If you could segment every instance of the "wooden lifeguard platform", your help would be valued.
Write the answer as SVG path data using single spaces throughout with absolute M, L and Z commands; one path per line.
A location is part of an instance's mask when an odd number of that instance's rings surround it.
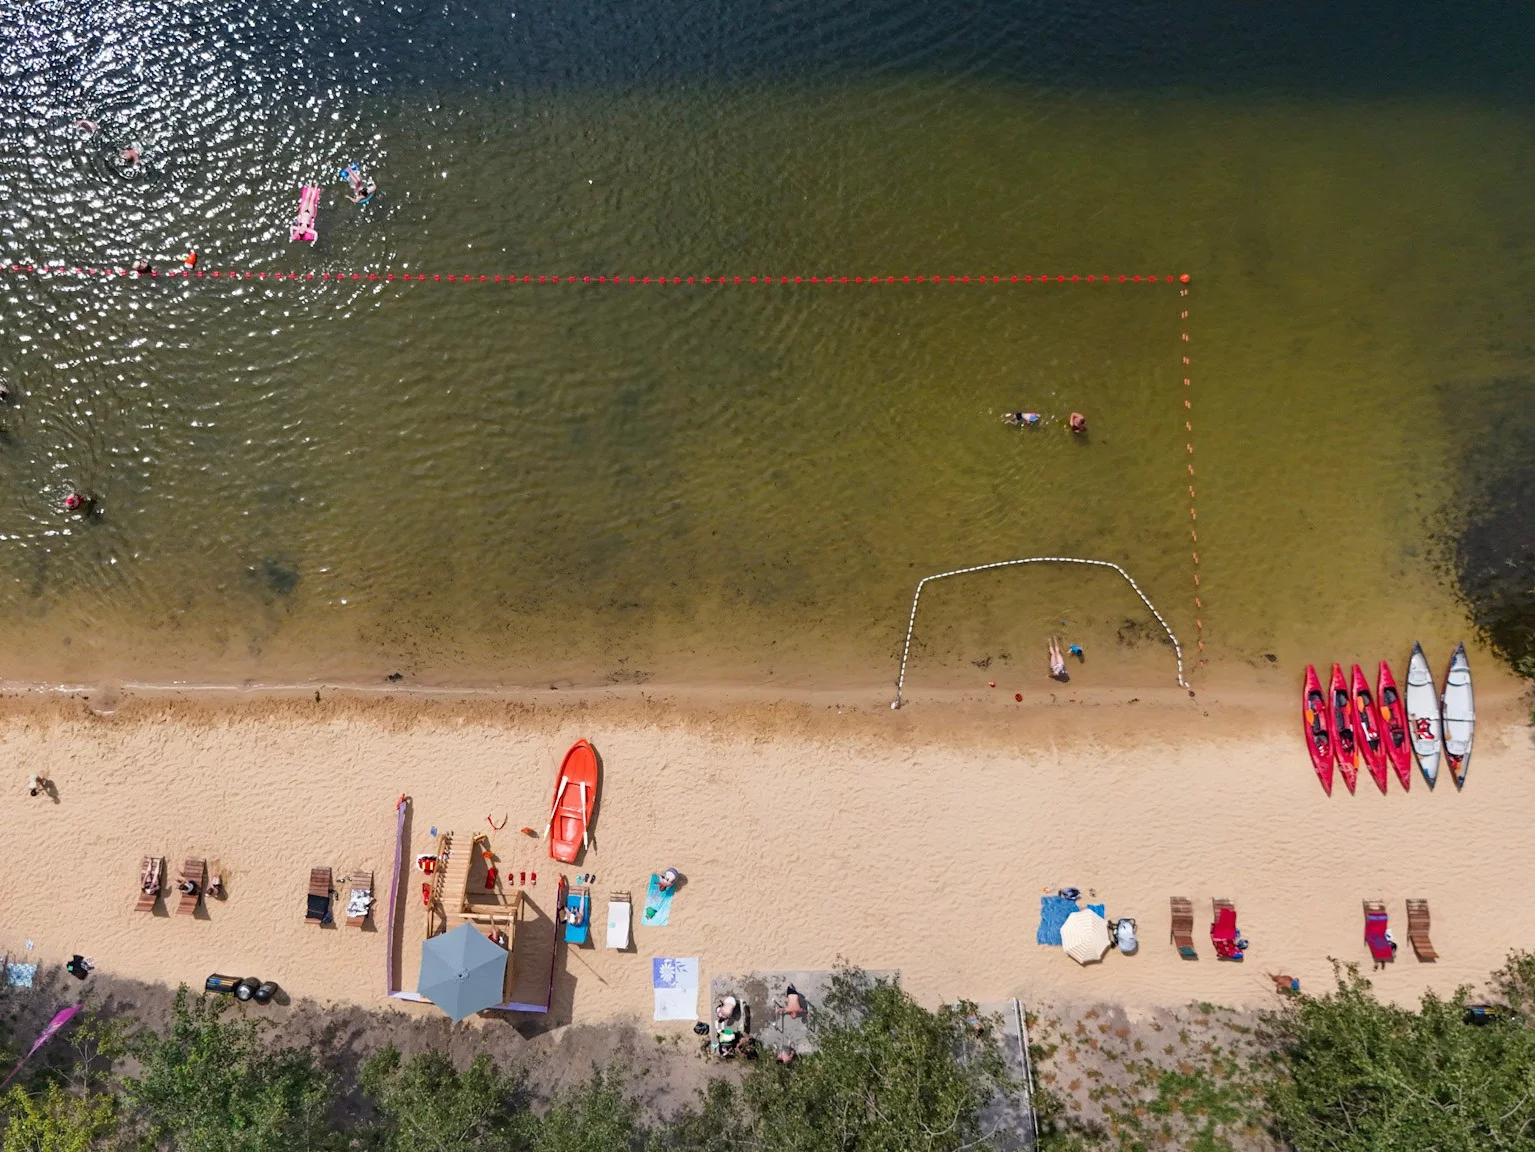
M 472 837 L 467 851 L 454 849 L 451 832 L 438 837 L 438 864 L 433 873 L 431 894 L 426 911 L 426 938 L 437 936 L 465 920 L 483 926 L 487 936 L 507 950 L 508 958 L 502 993 L 510 1001 L 515 981 L 517 928 L 522 917 L 523 895 L 520 890 L 507 891 L 498 875 L 490 888 L 484 884 L 490 867 L 479 847 L 483 842 L 486 852 L 493 853 L 488 836 L 482 834 Z

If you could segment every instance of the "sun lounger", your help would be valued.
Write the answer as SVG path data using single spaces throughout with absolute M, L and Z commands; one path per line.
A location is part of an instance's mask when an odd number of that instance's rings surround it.
M 1437 960 L 1437 954 L 1429 938 L 1430 916 L 1427 899 L 1407 899 L 1406 904 L 1409 940 L 1420 962 L 1432 962 Z
M 1395 958 L 1395 951 L 1387 935 L 1388 927 L 1388 918 L 1384 902 L 1365 900 L 1363 906 L 1365 923 L 1364 934 L 1365 940 L 1376 966 L 1381 967 Z
M 631 945 L 632 903 L 630 892 L 615 892 L 610 894 L 607 915 L 607 949 L 626 950 Z
M 332 896 L 332 870 L 328 867 L 320 867 L 311 870 L 306 906 L 305 921 L 320 926 L 330 925 L 333 921 L 331 908 Z
M 590 888 L 585 886 L 577 886 L 570 889 L 566 896 L 565 911 L 564 938 L 566 942 L 583 945 L 588 941 L 590 933 L 591 905 Z
M 362 928 L 371 912 L 374 901 L 373 892 L 373 873 L 369 871 L 354 871 L 351 877 L 351 884 L 346 913 L 346 925 Z
M 1187 898 L 1179 897 L 1171 897 L 1171 942 L 1177 947 L 1181 957 L 1185 959 L 1197 959 L 1193 938 L 1193 910 L 1191 901 Z
M 145 856 L 141 864 L 141 880 L 140 891 L 135 904 L 135 911 L 141 912 L 152 911 L 159 898 L 162 890 L 165 871 L 165 862 L 163 857 L 156 857 Z
M 179 895 L 176 910 L 177 915 L 194 915 L 206 889 L 207 879 L 207 864 L 205 859 L 188 859 L 184 864 L 178 884 Z M 179 890 L 179 885 L 189 881 L 196 887 L 192 893 Z
M 1211 940 L 1219 960 L 1242 961 L 1245 957 L 1240 945 L 1236 913 L 1233 903 L 1227 899 L 1212 899 L 1212 911 Z

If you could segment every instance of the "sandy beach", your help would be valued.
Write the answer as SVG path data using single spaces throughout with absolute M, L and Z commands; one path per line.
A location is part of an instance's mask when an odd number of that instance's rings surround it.
M 922 700 L 897 713 L 872 692 L 788 699 L 617 689 L 496 700 L 330 692 L 300 695 L 93 693 L 8 695 L 0 719 L 0 750 L 8 767 L 0 943 L 15 959 L 57 963 L 80 951 L 114 977 L 197 986 L 212 971 L 276 979 L 292 997 L 378 1008 L 385 1004 L 385 902 L 373 930 L 313 927 L 302 918 L 310 868 L 373 869 L 383 897 L 392 861 L 397 798 L 412 798 L 410 853 L 429 850 L 432 826 L 467 839 L 490 828 L 503 877 L 539 874 L 525 890 L 532 913 L 548 917 L 559 869 L 521 826 L 543 827 L 559 757 L 578 735 L 598 747 L 604 774 L 591 851 L 566 873 L 595 872 L 598 921 L 608 891 L 630 890 L 639 906 L 650 871 L 672 865 L 686 877 L 666 928 L 636 923 L 634 952 L 561 947 L 549 1024 L 640 1021 L 651 1027 L 651 956 L 699 957 L 704 989 L 711 973 L 852 963 L 895 970 L 920 999 L 1108 1000 L 1136 1009 L 1201 1000 L 1240 1006 L 1268 1000 L 1267 972 L 1290 972 L 1314 989 L 1329 978 L 1331 957 L 1366 964 L 1360 900 L 1384 898 L 1402 953 L 1376 986 L 1399 1000 L 1483 979 L 1535 925 L 1535 888 L 1514 879 L 1535 869 L 1526 816 L 1535 806 L 1528 704 L 1509 680 L 1481 692 L 1479 735 L 1467 787 L 1379 794 L 1362 772 L 1358 795 L 1323 796 L 1306 759 L 1288 694 L 1065 693 L 1017 704 L 973 696 Z M 1066 884 L 1140 922 L 1141 953 L 1085 968 L 1035 942 L 1040 895 Z M 141 856 L 165 855 L 173 873 L 185 857 L 206 857 L 224 871 L 229 895 L 197 918 L 133 912 Z M 1233 898 L 1251 947 L 1246 964 L 1216 963 L 1206 932 L 1211 896 Z M 1167 943 L 1169 895 L 1194 900 L 1200 960 L 1185 963 Z M 1439 963 L 1418 964 L 1406 942 L 1405 898 L 1429 899 Z M 418 875 L 403 881 L 403 983 L 413 987 L 422 929 Z M 517 966 L 548 969 L 547 935 L 527 931 Z M 36 771 L 53 780 L 57 797 L 28 797 L 24 783 Z

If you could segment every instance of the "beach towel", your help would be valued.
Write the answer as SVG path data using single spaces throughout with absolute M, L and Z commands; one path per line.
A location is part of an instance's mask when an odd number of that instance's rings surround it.
M 348 918 L 364 917 L 369 913 L 374 901 L 371 891 L 359 889 L 351 889 L 347 910 Z
M 1041 916 L 1036 938 L 1039 945 L 1061 947 L 1061 928 L 1067 918 L 1078 909 L 1076 901 L 1066 899 L 1056 895 L 1041 896 Z M 1101 915 L 1101 905 L 1098 909 Z
M 658 1021 L 669 1020 L 696 1020 L 699 982 L 699 962 L 697 958 L 669 958 L 655 957 L 653 961 L 654 1019 Z
M 1393 959 L 1393 952 L 1390 941 L 1386 933 L 1388 918 L 1385 914 L 1367 913 L 1365 917 L 1365 940 L 1370 950 L 1373 959 L 1377 961 L 1389 961 Z
M 582 888 L 576 888 L 567 893 L 566 902 L 567 917 L 564 929 L 564 938 L 567 943 L 585 944 L 589 938 L 591 913 L 591 902 L 589 890 Z M 575 922 L 578 915 L 580 922 Z
M 671 904 L 676 888 L 663 891 L 659 888 L 660 878 L 658 874 L 651 874 L 645 902 L 643 922 L 648 926 L 664 926 L 668 923 Z
M 310 893 L 307 897 L 306 914 L 306 919 L 318 921 L 322 925 L 327 925 L 332 922 L 331 901 L 329 897 Z
M 31 988 L 38 968 L 37 963 L 7 963 L 5 975 L 7 986 L 22 988 Z
M 1212 943 L 1219 959 L 1242 960 L 1243 954 L 1237 947 L 1238 936 L 1236 910 L 1230 907 L 1219 907 L 1216 911 L 1216 918 L 1211 929 Z

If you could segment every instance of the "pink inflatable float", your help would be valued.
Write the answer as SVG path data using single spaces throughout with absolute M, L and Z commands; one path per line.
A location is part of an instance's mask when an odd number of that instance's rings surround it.
M 317 238 L 317 232 L 315 228 L 320 192 L 320 188 L 313 186 L 302 186 L 297 215 L 291 231 L 290 241 L 303 241 L 313 243 Z

